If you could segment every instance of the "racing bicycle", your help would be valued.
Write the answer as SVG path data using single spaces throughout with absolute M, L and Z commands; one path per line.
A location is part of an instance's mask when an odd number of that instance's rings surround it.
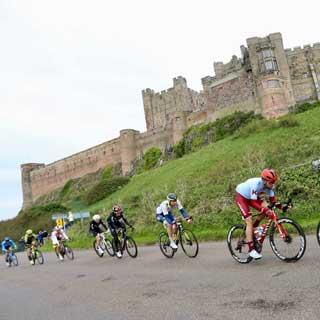
M 42 252 L 38 249 L 36 244 L 32 244 L 31 247 L 31 258 L 34 262 L 35 265 L 35 262 L 39 262 L 37 263 L 42 264 L 44 263 L 44 260 Z
M 199 251 L 199 247 L 198 242 L 196 237 L 192 231 L 183 227 L 182 221 L 181 217 L 176 220 L 177 228 L 177 234 L 173 236 L 173 238 L 178 246 L 179 242 L 183 251 L 188 257 L 193 258 L 197 256 Z M 177 249 L 173 249 L 170 245 L 170 240 L 167 231 L 164 231 L 159 234 L 159 243 L 160 249 L 164 256 L 168 258 L 172 258 L 177 251 Z M 192 217 L 189 218 L 192 219 Z
M 105 250 L 110 256 L 114 256 L 115 254 L 112 243 L 111 243 L 110 239 L 106 237 L 106 234 L 110 233 L 108 232 L 110 231 L 106 231 L 104 232 L 99 234 L 100 240 L 100 245 L 97 244 L 97 240 L 95 239 L 93 242 L 93 246 L 94 250 L 99 257 L 103 257 Z M 99 251 L 99 246 L 103 251 L 101 254 Z
M 319 221 L 317 228 L 317 232 L 316 233 L 318 243 L 320 246 L 320 223 Z
M 116 232 L 117 232 L 119 241 L 118 248 L 115 248 L 115 241 L 116 240 L 112 239 L 112 244 L 114 251 L 120 251 L 121 255 L 117 258 L 121 258 L 121 256 L 122 256 L 124 251 L 127 251 L 128 255 L 133 258 L 137 258 L 138 252 L 137 246 L 133 238 L 132 237 L 127 235 L 126 233 L 126 229 L 124 228 L 117 228 Z
M 14 252 L 14 250 L 10 247 L 8 250 L 8 254 L 7 261 L 9 264 L 9 268 L 11 265 L 18 266 L 18 259 Z
M 306 249 L 306 239 L 305 234 L 301 226 L 294 220 L 286 217 L 280 218 L 276 214 L 276 204 L 273 204 L 268 207 L 275 212 L 274 217 L 269 218 L 266 224 L 259 226 L 260 230 L 258 237 L 254 231 L 253 242 L 255 250 L 260 253 L 262 250 L 264 241 L 269 231 L 269 240 L 271 248 L 276 257 L 285 262 L 292 262 L 297 261 L 303 257 Z M 233 258 L 238 262 L 243 264 L 248 263 L 254 258 L 249 257 L 248 246 L 246 239 L 246 225 L 242 224 L 236 224 L 229 229 L 227 240 L 228 248 Z M 287 209 L 292 207 L 292 203 L 290 199 L 283 205 L 284 213 Z M 252 216 L 257 216 L 258 214 Z
M 66 240 L 61 240 L 59 244 L 60 253 L 64 259 L 65 254 L 67 256 L 69 260 L 73 260 L 74 258 L 74 254 L 72 249 L 66 242 Z

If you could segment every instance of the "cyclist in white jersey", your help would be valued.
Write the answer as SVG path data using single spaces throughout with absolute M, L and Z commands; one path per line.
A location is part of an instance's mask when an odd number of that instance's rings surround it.
M 170 192 L 167 196 L 167 200 L 163 201 L 157 208 L 156 213 L 156 217 L 159 222 L 163 223 L 167 230 L 170 241 L 170 245 L 173 249 L 177 249 L 177 246 L 175 242 L 172 237 L 177 232 L 177 228 L 176 219 L 172 212 L 173 209 L 178 209 L 182 215 L 186 220 L 189 224 L 192 223 L 192 219 L 190 218 L 178 199 L 176 194 Z

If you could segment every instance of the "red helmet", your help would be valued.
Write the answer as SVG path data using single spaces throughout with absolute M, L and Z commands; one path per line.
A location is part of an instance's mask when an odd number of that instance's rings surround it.
M 266 181 L 274 184 L 277 181 L 278 177 L 278 176 L 275 170 L 271 169 L 264 169 L 261 174 L 261 177 Z
M 113 208 L 113 212 L 117 213 L 118 214 L 122 212 L 120 211 L 122 211 L 120 206 L 119 205 L 115 205 Z

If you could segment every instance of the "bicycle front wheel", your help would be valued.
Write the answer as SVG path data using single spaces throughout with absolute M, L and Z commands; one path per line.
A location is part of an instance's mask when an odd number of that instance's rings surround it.
M 96 253 L 99 257 L 103 257 L 104 253 L 99 250 L 100 249 L 102 248 L 98 245 L 96 240 L 94 240 L 93 243 L 93 248 Z
M 287 262 L 293 262 L 298 260 L 302 258 L 304 254 L 306 247 L 306 238 L 303 230 L 299 224 L 293 220 L 287 218 L 283 218 L 278 220 L 278 227 L 274 223 L 270 231 L 270 237 L 269 237 L 271 248 L 275 255 L 281 260 Z
M 138 250 L 135 241 L 129 236 L 127 236 L 126 239 L 125 244 L 125 248 L 130 257 L 135 258 L 136 258 L 138 254 Z
M 11 262 L 14 266 L 18 266 L 18 259 L 16 255 L 14 254 L 12 254 L 11 258 Z
M 65 253 L 69 260 L 73 260 L 74 259 L 74 255 L 73 251 L 69 246 L 65 246 Z
M 238 262 L 242 264 L 249 263 L 252 259 L 249 255 L 249 250 L 248 245 L 246 239 L 246 226 L 241 224 L 237 224 L 232 227 L 231 228 L 228 233 L 227 240 L 228 248 L 233 258 Z
M 181 246 L 184 252 L 188 257 L 193 258 L 197 256 L 199 251 L 199 246 L 196 237 L 192 231 L 187 229 L 184 229 L 180 235 L 180 238 Z
M 170 245 L 170 240 L 168 234 L 165 232 L 161 232 L 159 236 L 159 243 L 160 249 L 164 256 L 168 257 L 166 258 L 171 258 L 174 256 L 175 252 L 175 251 Z
M 105 240 L 105 244 L 104 245 L 105 249 L 109 255 L 109 256 L 113 256 L 112 257 L 115 255 L 115 252 L 111 241 L 110 240 L 106 238 Z
M 318 243 L 320 246 L 320 223 L 319 221 L 317 228 L 317 233 L 316 234 Z
M 37 262 L 40 264 L 43 264 L 44 263 L 44 259 L 43 255 L 41 251 L 37 250 L 35 253 Z

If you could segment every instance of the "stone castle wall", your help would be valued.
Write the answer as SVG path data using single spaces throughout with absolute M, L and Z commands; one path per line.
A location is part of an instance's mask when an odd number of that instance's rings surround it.
M 21 165 L 23 200 L 23 208 L 28 207 L 39 197 L 63 186 L 67 181 L 101 169 L 107 165 L 121 163 L 123 175 L 131 171 L 133 161 L 143 155 L 148 148 L 157 147 L 163 151 L 181 139 L 184 132 L 189 126 L 215 120 L 237 111 L 253 111 L 267 118 L 274 118 L 287 113 L 291 105 L 308 101 L 320 100 L 320 43 L 284 50 L 281 33 L 274 33 L 262 38 L 256 37 L 247 39 L 246 46 L 241 46 L 241 58 L 234 56 L 228 63 L 218 62 L 213 63 L 215 76 L 207 76 L 202 79 L 203 90 L 198 92 L 189 88 L 186 79 L 180 76 L 173 79 L 173 87 L 158 93 L 149 88 L 142 91 L 143 101 L 147 131 L 143 133 L 132 129 L 121 130 L 119 137 L 47 165 L 40 163 L 30 163 Z

